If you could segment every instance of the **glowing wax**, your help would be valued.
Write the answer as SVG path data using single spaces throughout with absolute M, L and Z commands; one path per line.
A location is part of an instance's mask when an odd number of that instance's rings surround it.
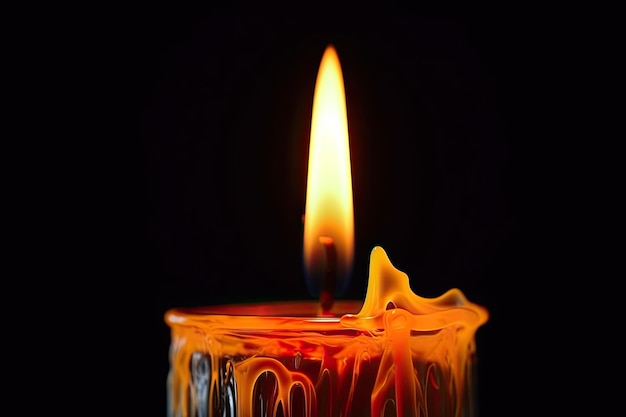
M 365 301 L 337 301 L 333 307 L 334 317 L 317 316 L 318 304 L 313 302 L 298 302 L 232 305 L 187 309 L 172 309 L 164 316 L 171 329 L 170 368 L 168 379 L 168 415 L 172 417 L 211 416 L 263 416 L 306 417 L 339 416 L 412 416 L 451 417 L 472 416 L 474 412 L 473 378 L 476 355 L 475 332 L 489 317 L 486 309 L 467 300 L 459 289 L 453 289 L 436 298 L 422 298 L 411 291 L 407 275 L 393 267 L 382 247 L 375 247 L 371 255 L 369 281 Z

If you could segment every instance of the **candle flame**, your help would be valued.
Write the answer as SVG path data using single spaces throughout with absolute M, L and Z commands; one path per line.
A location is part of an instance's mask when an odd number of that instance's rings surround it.
M 322 58 L 317 77 L 314 95 L 311 126 L 308 171 L 304 225 L 304 260 L 309 290 L 313 295 L 319 295 L 323 279 L 329 268 L 334 269 L 334 294 L 339 295 L 345 290 L 351 273 L 354 253 L 354 223 L 351 170 L 345 93 L 342 72 L 336 49 L 331 45 L 326 48 Z M 336 251 L 336 265 L 329 265 L 329 247 Z

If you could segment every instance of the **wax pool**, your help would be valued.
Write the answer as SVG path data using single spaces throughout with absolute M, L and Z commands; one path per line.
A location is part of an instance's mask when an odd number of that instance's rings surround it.
M 464 417 L 474 415 L 475 331 L 489 319 L 486 309 L 467 300 L 459 289 L 452 289 L 439 297 L 426 299 L 411 292 L 407 275 L 393 267 L 382 247 L 375 247 L 371 253 L 369 282 L 365 302 L 339 301 L 334 304 L 334 317 L 317 316 L 318 304 L 313 302 L 298 302 L 231 305 L 201 308 L 169 310 L 164 318 L 171 329 L 170 368 L 168 379 L 168 417 L 212 416 L 264 416 L 305 417 L 338 416 L 399 416 Z

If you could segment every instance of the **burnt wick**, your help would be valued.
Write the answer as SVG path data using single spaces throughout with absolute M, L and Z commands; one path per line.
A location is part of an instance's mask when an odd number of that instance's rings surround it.
M 333 294 L 337 284 L 337 252 L 332 237 L 324 236 L 319 237 L 319 242 L 324 245 L 326 256 L 325 268 L 320 285 L 320 305 L 323 315 L 328 315 L 332 314 L 330 311 L 334 302 L 334 298 Z

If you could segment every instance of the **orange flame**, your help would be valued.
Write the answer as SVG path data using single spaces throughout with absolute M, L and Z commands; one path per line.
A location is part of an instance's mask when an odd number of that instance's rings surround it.
M 304 226 L 304 264 L 308 276 L 307 283 L 312 294 L 319 295 L 320 284 L 325 272 L 329 267 L 328 248 L 333 246 L 336 253 L 336 265 L 332 265 L 336 279 L 335 294 L 341 294 L 347 285 L 351 273 L 354 254 L 354 221 L 351 170 L 345 93 L 342 72 L 338 56 L 334 47 L 330 45 L 326 49 L 322 58 L 317 77 L 314 95 L 310 139 L 309 157 Z

